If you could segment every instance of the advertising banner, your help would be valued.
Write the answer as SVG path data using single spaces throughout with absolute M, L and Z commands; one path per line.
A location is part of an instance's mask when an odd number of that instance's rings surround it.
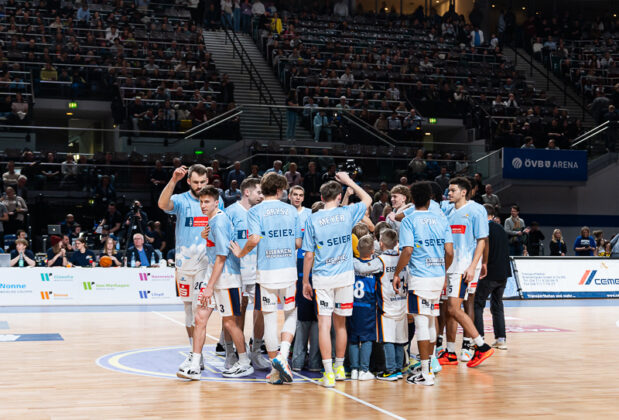
M 584 257 L 514 257 L 513 262 L 517 281 L 524 298 L 535 299 L 558 298 L 619 298 L 619 259 Z
M 588 168 L 587 163 L 587 151 L 526 149 L 503 148 L 503 178 L 520 179 L 586 181 Z
M 181 299 L 177 298 L 174 268 L 71 268 L 57 267 L 55 268 L 0 268 L 0 306 L 41 305 L 111 305 L 156 304 L 179 304 Z

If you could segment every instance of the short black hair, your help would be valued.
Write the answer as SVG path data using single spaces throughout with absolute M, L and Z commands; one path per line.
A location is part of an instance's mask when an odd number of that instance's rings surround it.
M 429 202 L 431 198 L 432 192 L 430 187 L 427 182 L 415 182 L 410 188 L 412 199 L 416 207 L 425 207 L 429 206 Z
M 495 216 L 495 207 L 490 204 L 485 204 L 483 205 L 489 217 L 490 216 Z
M 208 196 L 213 197 L 216 201 L 219 197 L 219 193 L 218 189 L 213 186 L 209 185 L 207 185 L 207 186 L 201 189 L 198 193 L 198 197 Z
M 451 185 L 456 185 L 462 190 L 466 190 L 467 192 L 467 196 L 472 190 L 472 186 L 470 182 L 467 178 L 463 177 L 456 177 L 452 179 L 451 179 L 449 183 Z

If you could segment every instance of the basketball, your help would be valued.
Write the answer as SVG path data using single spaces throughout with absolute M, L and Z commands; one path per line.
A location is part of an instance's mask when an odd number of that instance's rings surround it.
M 102 256 L 100 260 L 100 266 L 103 267 L 111 267 L 113 263 L 112 259 L 108 256 Z

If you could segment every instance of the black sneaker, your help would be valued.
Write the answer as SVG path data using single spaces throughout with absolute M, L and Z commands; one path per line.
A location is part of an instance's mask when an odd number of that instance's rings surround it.
M 225 356 L 225 349 L 223 345 L 219 343 L 217 343 L 215 351 L 216 355 L 223 356 Z
M 406 378 L 407 383 L 419 385 L 430 386 L 434 385 L 434 380 L 433 375 L 425 376 L 420 372 L 418 374 L 414 374 L 410 375 Z

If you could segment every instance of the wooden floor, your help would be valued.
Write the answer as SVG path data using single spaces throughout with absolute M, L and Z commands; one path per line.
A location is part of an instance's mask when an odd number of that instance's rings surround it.
M 412 386 L 402 381 L 391 383 L 375 381 L 338 383 L 335 390 L 324 389 L 309 381 L 283 386 L 268 385 L 261 381 L 246 383 L 205 381 L 189 382 L 172 379 L 177 366 L 169 365 L 166 377 L 147 376 L 105 369 L 95 362 L 104 355 L 131 350 L 186 346 L 182 311 L 84 312 L 52 312 L 16 313 L 7 308 L 0 310 L 0 335 L 59 333 L 64 341 L 30 341 L 0 342 L 0 419 L 158 418 L 303 418 L 307 419 L 452 417 L 473 419 L 536 416 L 605 418 L 616 415 L 619 404 L 619 301 L 603 306 L 540 306 L 510 307 L 506 309 L 510 329 L 523 332 L 508 333 L 509 351 L 500 351 L 479 368 L 469 369 L 464 365 L 445 367 L 438 376 L 435 387 Z M 219 321 L 211 320 L 208 333 L 212 336 L 219 336 Z M 157 366 L 147 366 L 141 370 L 157 370 Z M 489 342 L 493 334 L 486 334 Z

